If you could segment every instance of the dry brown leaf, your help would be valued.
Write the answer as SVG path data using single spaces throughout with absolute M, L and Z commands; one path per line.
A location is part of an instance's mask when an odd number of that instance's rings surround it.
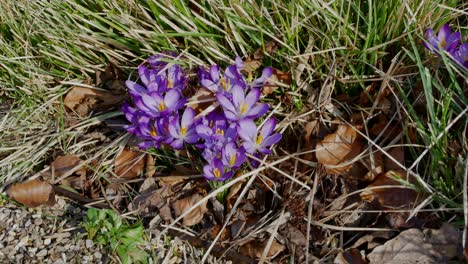
M 181 199 L 176 201 L 172 205 L 172 207 L 176 216 L 179 216 L 199 201 L 203 198 L 200 194 L 194 194 L 194 195 L 187 197 Z M 194 209 L 183 218 L 183 226 L 192 226 L 199 223 L 203 218 L 205 213 L 208 211 L 207 206 L 207 202 L 204 202 L 199 206 Z
M 411 229 L 401 232 L 398 236 L 393 239 L 388 241 L 383 245 L 376 247 L 368 256 L 370 263 L 438 263 L 447 263 L 450 259 L 463 254 L 460 246 L 461 242 L 460 232 L 449 224 L 445 223 L 439 230 L 428 229 L 428 230 Z
M 75 167 L 79 165 L 82 161 L 80 158 L 74 155 L 65 155 L 63 156 L 58 156 L 51 164 L 51 166 L 56 176 L 60 177 L 61 176 L 65 174 Z M 83 168 L 78 171 L 74 173 L 80 175 L 85 175 L 86 173 L 86 168 Z
M 117 104 L 122 100 L 122 96 L 116 96 L 108 92 L 100 90 L 83 87 L 75 86 L 68 92 L 64 99 L 64 105 L 71 110 L 76 112 L 79 116 L 83 117 L 89 114 L 93 110 L 97 108 L 103 108 L 113 106 Z
M 28 207 L 36 207 L 40 205 L 53 205 L 55 202 L 55 193 L 54 189 L 52 185 L 46 182 L 39 180 L 35 179 L 24 183 L 15 184 L 7 190 L 8 196 L 12 198 L 18 202 Z
M 264 95 L 268 95 L 272 93 L 279 88 L 278 84 L 280 83 L 286 85 L 290 85 L 292 82 L 292 78 L 290 73 L 288 72 L 284 72 L 275 68 L 273 68 L 273 72 L 272 76 L 268 79 L 268 84 L 263 86 L 262 90 L 262 94 Z
M 339 253 L 337 256 L 334 261 L 334 264 L 364 264 L 368 263 L 365 258 L 365 257 L 361 255 L 359 250 L 355 248 L 353 248 Z
M 317 144 L 316 151 L 316 157 L 319 163 L 323 164 L 328 173 L 340 175 L 347 171 L 353 165 L 350 161 L 360 153 L 362 146 L 358 139 L 358 135 L 354 127 L 343 124 L 338 126 L 337 131 L 328 135 L 321 141 Z
M 197 113 L 200 113 L 211 105 L 216 101 L 216 97 L 214 93 L 206 89 L 199 87 L 201 88 L 198 88 L 194 95 L 190 97 L 187 103 L 187 105 L 194 109 Z
M 263 252 L 266 246 L 267 246 L 268 240 L 265 240 L 261 242 L 257 241 L 253 241 L 246 244 L 245 244 L 239 248 L 239 252 L 243 255 L 249 256 L 249 257 L 258 259 L 262 257 Z M 274 239 L 268 252 L 266 257 L 269 259 L 273 259 L 285 249 L 285 246 L 279 243 Z
M 156 172 L 156 168 L 155 161 L 152 155 L 146 155 L 146 159 L 145 174 L 146 177 L 152 177 Z
M 116 156 L 114 163 L 116 176 L 122 178 L 134 178 L 139 176 L 142 172 L 145 166 L 146 160 L 145 156 L 146 154 L 139 151 L 134 150 L 126 147 Z
M 159 209 L 159 214 L 164 220 L 171 221 L 172 217 L 167 201 L 173 194 L 169 186 L 164 186 L 160 188 L 155 190 L 153 187 L 141 191 L 141 193 L 135 197 L 128 207 L 129 211 L 136 211 L 139 215 L 144 216 L 154 216 Z M 151 177 L 147 179 L 152 179 Z M 169 208 L 169 210 L 166 209 Z
M 360 195 L 362 200 L 369 202 L 376 200 L 383 207 L 389 208 L 408 209 L 412 208 L 417 201 L 418 197 L 418 193 L 413 189 L 409 187 L 405 187 L 398 181 L 395 179 L 398 177 L 405 180 L 405 173 L 400 171 L 388 171 L 387 173 L 379 175 L 376 180 L 372 183 L 367 188 L 363 190 Z M 417 181 L 409 175 L 408 182 L 413 184 Z M 387 186 L 395 186 L 395 188 L 391 187 L 384 187 Z M 381 186 L 383 188 L 374 188 Z

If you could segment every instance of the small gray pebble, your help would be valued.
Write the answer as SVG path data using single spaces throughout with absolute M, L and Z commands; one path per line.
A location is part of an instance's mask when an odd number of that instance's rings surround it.
M 85 241 L 86 247 L 87 248 L 91 248 L 94 244 L 94 242 L 93 241 L 88 239 L 88 240 Z
M 102 254 L 99 252 L 95 252 L 94 255 L 95 258 L 99 260 L 102 258 Z
M 39 257 L 45 257 L 47 254 L 47 250 L 45 249 L 43 249 L 37 253 L 36 256 Z
M 35 219 L 34 220 L 34 224 L 37 225 L 41 225 L 43 222 L 42 218 L 37 218 Z
M 46 239 L 45 239 L 43 243 L 45 244 L 43 245 L 50 245 L 51 244 L 51 240 L 52 239 L 48 238 Z

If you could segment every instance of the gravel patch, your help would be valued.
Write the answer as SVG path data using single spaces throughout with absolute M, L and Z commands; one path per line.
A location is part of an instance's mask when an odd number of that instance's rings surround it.
M 100 246 L 96 245 L 90 240 L 84 240 L 85 232 L 79 225 L 83 218 L 84 214 L 81 209 L 65 203 L 66 202 L 60 199 L 54 207 L 41 209 L 32 209 L 22 208 L 12 204 L 8 204 L 0 209 L 0 263 L 86 263 L 107 263 L 109 259 Z

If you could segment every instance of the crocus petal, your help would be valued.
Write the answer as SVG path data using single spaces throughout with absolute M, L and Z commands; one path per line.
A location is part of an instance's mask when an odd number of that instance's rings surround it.
M 236 112 L 236 109 L 229 99 L 225 96 L 221 94 L 217 94 L 217 99 L 220 104 L 225 110 L 233 112 Z
M 158 96 L 151 96 L 147 94 L 143 94 L 141 98 L 143 103 L 147 108 L 152 110 L 159 109 L 159 102 L 163 101 L 162 100 L 162 98 Z
M 218 87 L 217 83 L 216 83 L 209 79 L 201 79 L 200 83 L 201 83 L 202 86 L 213 92 L 217 92 L 218 88 Z
M 447 38 L 446 43 L 445 50 L 446 50 L 450 52 L 456 51 L 455 50 L 461 38 L 461 34 L 460 32 L 456 32 L 452 34 Z
M 138 73 L 141 80 L 145 86 L 148 86 L 150 82 L 150 72 L 147 68 L 146 66 L 142 65 L 141 64 L 138 68 Z
M 217 83 L 220 79 L 220 67 L 217 65 L 212 65 L 210 68 L 210 76 L 213 82 Z
M 265 147 L 268 147 L 274 144 L 275 144 L 281 140 L 282 136 L 282 135 L 278 133 L 273 135 L 272 135 L 268 137 L 264 140 L 262 145 Z
M 236 164 L 235 163 L 234 167 L 239 167 L 245 162 L 246 158 L 245 150 L 243 149 L 239 149 L 237 153 Z
M 258 149 L 259 152 L 265 155 L 269 155 L 272 154 L 272 151 L 267 148 L 263 147 L 263 148 Z
M 170 145 L 175 149 L 182 149 L 183 145 L 183 141 L 180 139 L 175 139 Z
M 445 41 L 447 39 L 451 32 L 450 26 L 448 24 L 444 24 L 439 30 L 439 32 L 437 37 L 439 41 L 440 42 Z
M 212 129 L 209 127 L 205 125 L 199 125 L 195 127 L 197 134 L 201 137 L 205 139 L 209 139 L 213 133 Z
M 166 94 L 164 98 L 164 104 L 165 104 L 167 108 L 172 109 L 176 108 L 177 105 L 180 97 L 180 95 L 179 91 L 172 89 L 171 88 Z
M 225 110 L 225 115 L 228 120 L 234 121 L 238 120 L 238 114 L 236 112 L 226 111 Z
M 276 126 L 276 122 L 277 123 L 275 118 L 271 118 L 266 121 L 261 129 L 260 133 L 263 137 L 264 138 L 268 137 L 272 133 Z
M 196 143 L 200 138 L 195 132 L 196 131 L 190 131 L 189 133 L 188 131 L 184 139 L 186 143 L 192 144 Z
M 230 178 L 234 175 L 234 172 L 233 171 L 229 171 L 225 173 L 224 174 L 224 175 L 216 180 L 219 182 L 221 182 L 225 181 Z
M 235 60 L 235 64 L 236 66 L 239 71 L 243 69 L 244 67 L 244 63 L 242 59 L 238 56 L 237 56 Z
M 181 126 L 189 128 L 188 127 L 193 124 L 195 115 L 195 111 L 192 108 L 188 107 L 184 112 L 182 116 L 181 122 Z
M 247 95 L 245 99 L 245 102 L 250 106 L 248 107 L 253 107 L 258 101 L 261 93 L 259 89 L 252 89 Z
M 207 179 L 209 180 L 213 180 L 217 178 L 212 174 L 211 167 L 210 165 L 205 165 L 203 168 L 203 172 L 204 172 L 203 176 Z
M 242 145 L 244 149 L 245 149 L 247 153 L 254 154 L 256 151 L 255 145 L 250 142 L 246 141 L 242 143 Z
M 239 123 L 238 133 L 241 138 L 245 141 L 251 141 L 256 137 L 257 131 L 257 127 L 253 121 L 251 120 L 241 120 Z
M 268 111 L 269 107 L 269 105 L 267 104 L 258 104 L 258 105 L 251 109 L 248 113 L 247 117 L 250 118 L 257 118 L 262 116 Z
M 144 87 L 136 83 L 129 80 L 128 79 L 125 83 L 127 87 L 128 88 L 130 93 L 138 95 L 145 94 L 147 91 Z
M 178 120 L 174 119 L 171 119 L 168 125 L 168 130 L 170 135 L 175 138 L 179 138 L 180 136 L 180 127 L 178 123 Z
M 245 99 L 244 94 L 244 90 L 239 86 L 234 86 L 231 91 L 232 93 L 232 98 L 233 104 L 235 107 L 239 107 L 244 103 Z

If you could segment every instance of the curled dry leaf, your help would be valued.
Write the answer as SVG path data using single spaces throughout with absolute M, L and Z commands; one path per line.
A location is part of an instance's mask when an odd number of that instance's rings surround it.
M 167 200 L 174 194 L 171 190 L 170 186 L 164 186 L 158 189 L 155 189 L 155 186 L 151 186 L 143 190 L 142 190 L 140 194 L 136 196 L 133 200 L 128 206 L 129 211 L 136 211 L 139 215 L 144 216 L 154 216 L 159 209 L 159 214 L 161 218 L 167 221 L 173 220 Z M 152 180 L 153 179 L 151 178 L 147 178 Z
M 179 216 L 190 208 L 198 202 L 203 198 L 200 194 L 194 194 L 194 195 L 187 197 L 181 199 L 176 201 L 172 205 L 172 207 L 176 216 Z M 208 211 L 207 206 L 207 202 L 204 202 L 199 206 L 195 208 L 183 218 L 183 226 L 192 226 L 199 223 L 203 218 L 205 213 Z
M 262 256 L 264 250 L 268 243 L 268 239 L 265 240 L 261 242 L 257 241 L 253 241 L 248 243 L 244 245 L 239 248 L 239 252 L 243 255 L 250 256 L 248 257 L 260 259 Z M 266 257 L 269 259 L 272 259 L 279 255 L 285 248 L 285 246 L 279 243 L 274 239 L 268 252 Z
M 84 87 L 74 86 L 67 94 L 64 99 L 64 105 L 71 110 L 76 112 L 79 116 L 83 117 L 89 114 L 92 110 L 110 107 L 117 105 L 122 100 L 122 96 L 116 96 L 108 92 L 101 90 L 93 89 Z
M 116 176 L 122 178 L 134 178 L 139 176 L 142 172 L 145 167 L 146 160 L 147 160 L 145 156 L 146 154 L 139 151 L 133 150 L 127 147 L 125 147 L 116 157 L 114 163 Z
M 347 171 L 347 170 L 353 166 L 351 160 L 357 156 L 360 153 L 362 146 L 358 139 L 358 135 L 355 128 L 343 124 L 338 126 L 337 131 L 334 133 L 327 135 L 322 141 L 317 144 L 316 151 L 316 157 L 319 163 L 323 164 L 328 173 L 340 175 Z
M 15 184 L 7 190 L 8 196 L 12 198 L 18 202 L 28 207 L 36 207 L 40 205 L 53 205 L 55 202 L 55 193 L 54 189 L 52 185 L 46 182 L 39 180 L 35 179 L 24 183 Z
M 382 207 L 391 208 L 408 209 L 412 208 L 419 198 L 417 192 L 409 187 L 405 187 L 402 183 L 396 180 L 398 178 L 405 180 L 406 179 L 410 183 L 414 184 L 417 180 L 408 174 L 408 178 L 405 177 L 406 173 L 399 171 L 388 171 L 387 173 L 379 175 L 376 180 L 363 190 L 360 195 L 362 200 L 369 202 L 376 200 Z M 380 186 L 383 188 L 375 188 Z
M 51 167 L 53 170 L 55 175 L 59 177 L 64 175 L 77 166 L 83 161 L 78 157 L 74 155 L 65 155 L 63 156 L 59 156 L 51 163 Z M 86 176 L 86 168 L 82 168 L 75 172 L 75 174 L 82 175 Z
M 453 258 L 463 254 L 460 246 L 461 242 L 461 236 L 459 231 L 449 224 L 444 223 L 439 230 L 428 229 L 428 230 L 411 229 L 401 232 L 398 236 L 393 239 L 388 241 L 383 245 L 377 247 L 367 256 L 371 264 L 384 263 L 446 263 Z
M 279 88 L 279 86 L 283 85 L 290 86 L 292 82 L 292 78 L 290 73 L 281 71 L 275 68 L 273 68 L 273 74 L 268 80 L 268 84 L 263 87 L 262 90 L 262 94 L 264 95 L 268 95 L 272 93 Z

